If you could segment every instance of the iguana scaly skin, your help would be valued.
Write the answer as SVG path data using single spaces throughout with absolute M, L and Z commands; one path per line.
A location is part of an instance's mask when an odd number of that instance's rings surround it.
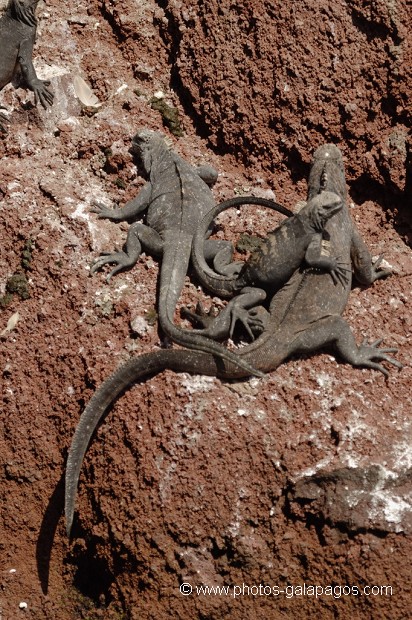
M 330 242 L 324 229 L 326 222 L 342 208 L 342 197 L 332 192 L 324 191 L 314 197 L 297 213 L 285 220 L 273 231 L 269 233 L 240 269 L 238 264 L 234 275 L 223 275 L 212 270 L 205 261 L 203 248 L 205 235 L 216 216 L 233 205 L 232 199 L 217 205 L 205 216 L 197 230 L 193 243 L 193 264 L 201 284 L 214 294 L 224 298 L 232 296 L 246 286 L 268 287 L 273 292 L 284 284 L 303 263 L 308 267 L 328 270 L 335 283 L 342 282 L 347 279 L 346 271 L 340 267 L 338 260 L 330 255 Z
M 252 343 L 239 350 L 238 355 L 253 367 L 263 372 L 273 371 L 292 354 L 313 352 L 328 345 L 333 346 L 342 359 L 353 366 L 364 366 L 378 370 L 387 375 L 387 371 L 379 362 L 383 360 L 400 368 L 403 366 L 387 354 L 397 352 L 395 348 L 378 348 L 380 341 L 357 345 L 348 324 L 341 316 L 346 305 L 351 286 L 350 277 L 342 285 L 336 286 L 328 272 L 315 272 L 310 269 L 298 269 L 284 287 L 275 294 L 270 305 L 269 320 L 263 333 Z M 131 360 L 112 374 L 97 390 L 82 414 L 69 450 L 66 472 L 65 501 L 66 527 L 69 535 L 72 526 L 79 474 L 83 458 L 93 433 L 112 403 L 135 382 L 167 369 L 182 372 L 215 376 L 225 379 L 241 378 L 248 375 L 247 371 L 232 363 L 202 352 L 175 350 L 162 350 L 141 355 Z M 338 147 L 329 144 L 316 149 L 309 179 L 308 202 L 322 191 L 332 191 L 341 197 L 343 206 L 325 225 L 335 255 L 348 265 L 352 264 L 356 277 L 365 284 L 369 284 L 378 278 L 388 275 L 387 271 L 379 269 L 380 258 L 373 264 L 370 254 L 353 225 L 346 204 L 346 188 L 342 158 Z
M 146 212 L 146 225 L 138 222 L 131 225 L 128 232 L 125 251 L 110 253 L 98 258 L 91 270 L 92 273 L 107 263 L 116 263 L 108 278 L 122 269 L 131 267 L 137 262 L 143 247 L 151 253 L 162 257 L 160 276 L 158 307 L 159 323 L 164 333 L 174 341 L 183 346 L 208 352 L 236 363 L 237 355 L 203 335 L 201 330 L 185 330 L 175 325 L 174 316 L 190 261 L 193 235 L 200 221 L 214 204 L 213 194 L 205 179 L 210 183 L 218 177 L 210 167 L 203 167 L 196 170 L 170 149 L 166 143 L 163 135 L 143 128 L 133 139 L 131 149 L 149 180 L 136 197 L 122 208 L 110 209 L 98 204 L 93 210 L 101 217 L 117 221 L 134 219 L 141 213 Z M 205 241 L 211 254 L 220 250 L 223 244 L 214 245 L 213 241 Z M 251 373 L 261 375 L 239 357 L 239 363 Z
M 48 88 L 50 82 L 40 80 L 37 76 L 32 61 L 33 46 L 35 41 L 37 24 L 35 12 L 39 0 L 11 0 L 6 11 L 0 19 L 0 90 L 13 80 L 16 75 L 21 74 L 27 87 L 34 92 L 36 105 L 39 101 L 44 108 L 53 103 L 53 94 Z M 0 131 L 6 131 L 1 122 L 7 122 L 7 118 L 0 113 Z
M 340 283 L 344 285 L 348 278 L 348 267 L 343 266 L 331 253 L 329 236 L 325 229 L 325 223 L 343 207 L 342 198 L 333 192 L 323 191 L 311 199 L 298 213 L 285 220 L 273 231 L 266 236 L 245 263 L 227 263 L 227 251 L 222 256 L 226 264 L 219 264 L 219 253 L 214 260 L 214 267 L 220 270 L 218 274 L 209 267 L 204 257 L 204 240 L 206 232 L 217 215 L 233 205 L 231 199 L 216 206 L 207 214 L 200 224 L 193 241 L 193 264 L 200 282 L 214 294 L 223 297 L 230 297 L 237 294 L 237 298 L 216 316 L 205 313 L 201 307 L 199 315 L 186 308 L 182 308 L 182 314 L 192 321 L 201 325 L 203 329 L 196 332 L 213 339 L 220 340 L 231 337 L 238 322 L 240 322 L 253 341 L 256 334 L 263 332 L 267 313 L 259 306 L 260 313 L 256 307 L 266 299 L 266 290 L 273 294 L 284 285 L 300 266 L 328 271 L 336 285 Z

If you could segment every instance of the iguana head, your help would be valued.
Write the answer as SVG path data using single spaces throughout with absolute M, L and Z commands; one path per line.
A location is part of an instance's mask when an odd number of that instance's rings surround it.
M 15 20 L 23 23 L 29 26 L 34 27 L 38 24 L 35 15 L 35 11 L 37 7 L 39 0 L 10 0 L 8 9 L 11 15 Z
M 333 192 L 339 195 L 343 201 L 346 201 L 346 187 L 344 167 L 341 153 L 338 147 L 332 144 L 326 144 L 319 147 L 314 153 L 308 183 L 308 201 L 315 196 L 323 191 Z
M 311 198 L 300 212 L 302 215 L 305 211 L 312 228 L 318 232 L 322 231 L 327 221 L 334 215 L 342 209 L 343 205 L 342 198 L 336 193 L 328 191 L 320 191 L 322 192 Z
M 169 151 L 170 147 L 163 134 L 147 129 L 140 129 L 132 139 L 132 145 L 129 152 L 136 158 L 137 164 L 143 168 L 143 172 L 147 175 L 151 173 L 153 166 L 161 161 L 164 155 Z

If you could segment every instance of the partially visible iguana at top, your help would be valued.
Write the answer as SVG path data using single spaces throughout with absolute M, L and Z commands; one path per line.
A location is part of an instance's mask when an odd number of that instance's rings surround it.
M 191 256 L 193 235 L 200 221 L 215 203 L 209 185 L 216 181 L 217 172 L 206 166 L 196 170 L 173 151 L 166 143 L 163 134 L 142 128 L 133 138 L 131 150 L 148 181 L 135 198 L 121 208 L 111 209 L 97 203 L 93 210 L 101 217 L 116 221 L 131 220 L 146 212 L 146 223 L 135 222 L 129 228 L 125 250 L 103 255 L 93 264 L 92 273 L 107 263 L 116 263 L 108 278 L 122 269 L 131 267 L 136 263 L 143 248 L 153 254 L 162 257 L 160 277 L 158 307 L 159 323 L 164 333 L 180 345 L 205 351 L 236 363 L 237 355 L 197 331 L 179 328 L 174 322 L 175 310 L 183 287 Z M 212 256 L 222 249 L 222 242 L 206 241 L 207 251 Z M 250 372 L 255 372 L 245 361 L 239 358 L 239 364 Z M 283 210 L 275 203 L 267 201 L 274 209 Z M 290 214 L 284 208 L 283 213 Z
M 328 272 L 301 268 L 296 270 L 286 285 L 275 294 L 271 302 L 269 320 L 263 333 L 252 343 L 239 350 L 238 355 L 254 368 L 264 372 L 272 371 L 291 355 L 298 353 L 311 353 L 325 346 L 333 346 L 344 361 L 355 366 L 364 366 L 378 370 L 387 375 L 387 371 L 380 362 L 385 361 L 400 368 L 402 364 L 388 355 L 398 350 L 394 348 L 379 348 L 380 340 L 357 345 L 348 323 L 341 316 L 346 306 L 351 287 L 351 272 L 345 282 L 337 287 Z M 247 371 L 232 363 L 199 351 L 159 350 L 132 359 L 112 374 L 97 390 L 82 414 L 74 435 L 69 452 L 66 471 L 65 500 L 66 528 L 69 535 L 73 520 L 78 480 L 84 455 L 93 433 L 112 403 L 130 386 L 137 381 L 166 369 L 182 372 L 215 376 L 225 379 L 241 378 L 248 375 Z M 351 266 L 357 279 L 364 284 L 370 284 L 379 278 L 389 275 L 388 271 L 380 269 L 381 257 L 373 263 L 370 254 L 351 220 L 346 203 L 346 188 L 343 163 L 340 151 L 336 146 L 328 144 L 316 149 L 309 177 L 308 202 L 322 191 L 331 191 L 341 196 L 343 208 L 325 223 L 334 257 Z
M 37 24 L 35 12 L 39 0 L 10 0 L 8 7 L 0 19 L 0 91 L 18 75 L 21 74 L 26 86 L 34 92 L 36 105 L 39 101 L 44 108 L 53 103 L 53 95 L 49 88 L 50 82 L 40 80 L 37 76 L 32 61 L 33 46 L 35 41 Z M 0 130 L 4 132 L 5 128 L 2 123 L 7 122 L 6 116 L 0 113 Z

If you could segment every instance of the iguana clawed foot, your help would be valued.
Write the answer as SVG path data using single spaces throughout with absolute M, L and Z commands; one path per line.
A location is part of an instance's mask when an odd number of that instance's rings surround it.
M 99 219 L 108 219 L 113 221 L 117 221 L 116 212 L 114 209 L 107 207 L 98 201 L 94 201 L 92 207 L 90 211 L 97 214 Z
M 99 270 L 106 264 L 115 263 L 116 265 L 111 271 L 106 278 L 108 283 L 115 274 L 124 269 L 131 267 L 135 264 L 135 260 L 130 257 L 127 253 L 121 250 L 113 252 L 102 252 L 99 258 L 95 260 L 90 270 L 90 274 L 92 274 Z M 97 214 L 99 219 L 106 219 L 115 220 L 117 219 L 115 210 L 95 201 L 90 211 Z
M 215 320 L 218 315 L 217 309 L 212 306 L 207 312 L 202 303 L 198 302 L 196 305 L 195 312 L 191 311 L 188 307 L 182 307 L 180 311 L 182 317 L 186 318 L 194 324 L 199 326 L 205 329 L 209 328 Z
M 265 317 L 259 310 L 260 307 L 249 310 L 240 305 L 238 305 L 232 301 L 219 315 L 213 306 L 209 311 L 205 311 L 200 301 L 196 306 L 196 310 L 194 313 L 186 307 L 181 308 L 181 315 L 185 318 L 189 319 L 191 322 L 204 328 L 206 335 L 214 339 L 224 339 L 233 337 L 236 326 L 240 322 L 252 341 L 260 334 L 264 331 L 266 322 Z
M 53 104 L 54 95 L 50 89 L 47 88 L 50 86 L 50 81 L 37 80 L 31 84 L 31 88 L 34 92 L 35 102 L 36 106 L 39 102 L 44 109 Z
M 399 350 L 393 347 L 389 348 L 378 348 L 382 341 L 382 339 L 376 340 L 370 344 L 366 338 L 359 347 L 357 353 L 357 357 L 355 365 L 364 366 L 375 369 L 383 373 L 386 377 L 390 375 L 385 368 L 380 364 L 372 360 L 383 360 L 401 369 L 404 366 L 399 362 L 387 354 L 389 353 L 395 353 Z
M 265 326 L 265 322 L 258 312 L 257 308 L 253 308 L 250 310 L 234 305 L 231 312 L 230 337 L 231 339 L 233 337 L 233 333 L 237 323 L 239 321 L 249 336 L 252 341 L 260 334 L 264 331 Z
M 352 270 L 347 268 L 346 263 L 339 263 L 338 261 L 336 266 L 330 270 L 330 274 L 335 285 L 339 283 L 344 287 L 348 284 L 349 280 L 349 274 Z
M 136 262 L 125 252 L 120 250 L 115 252 L 102 252 L 101 256 L 94 262 L 90 270 L 90 274 L 94 273 L 103 267 L 105 264 L 116 263 L 116 265 L 111 271 L 106 278 L 106 281 L 109 282 L 113 276 L 117 273 L 122 270 L 133 266 Z
M 384 255 L 382 253 L 377 259 L 376 261 L 372 263 L 372 281 L 386 277 L 392 274 L 392 271 L 389 269 L 384 269 L 380 268 L 380 265 L 383 259 Z

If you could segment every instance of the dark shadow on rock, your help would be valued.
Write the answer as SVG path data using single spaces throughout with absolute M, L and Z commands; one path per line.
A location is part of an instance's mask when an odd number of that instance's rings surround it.
M 43 517 L 37 542 L 36 549 L 36 557 L 37 571 L 42 590 L 45 595 L 48 591 L 49 579 L 50 558 L 58 523 L 63 513 L 64 499 L 64 474 L 63 472 L 50 499 Z

